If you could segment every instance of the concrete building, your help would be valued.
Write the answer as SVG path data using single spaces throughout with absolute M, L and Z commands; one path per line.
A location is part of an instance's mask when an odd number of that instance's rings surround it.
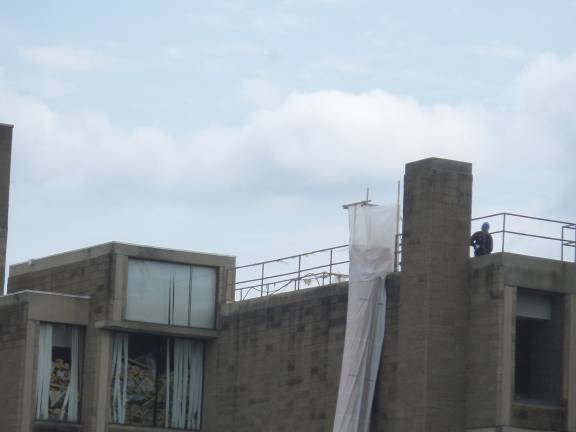
M 0 431 L 146 432 L 181 429 L 209 432 L 331 432 L 336 402 L 345 328 L 348 285 L 344 282 L 244 300 L 235 297 L 234 257 L 111 243 L 10 266 L 8 294 L 0 298 Z M 501 252 L 469 259 L 472 188 L 471 164 L 432 158 L 406 165 L 402 241 L 402 271 L 388 275 L 386 329 L 372 418 L 372 432 L 477 432 L 576 431 L 576 263 Z

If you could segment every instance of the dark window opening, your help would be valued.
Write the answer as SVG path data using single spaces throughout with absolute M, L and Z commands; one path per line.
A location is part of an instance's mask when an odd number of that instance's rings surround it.
M 563 296 L 545 294 L 523 289 L 518 289 L 518 314 L 516 319 L 515 382 L 514 386 L 516 399 L 531 402 L 558 405 L 562 398 L 563 342 Z
M 139 426 L 178 428 L 196 430 L 200 429 L 202 398 L 204 344 L 198 341 L 141 334 L 123 334 L 119 333 L 114 335 L 113 345 L 112 408 L 112 419 L 114 423 Z
M 36 385 L 36 419 L 76 423 L 80 421 L 80 401 L 82 389 L 83 338 L 84 334 L 83 329 L 77 326 L 47 323 L 39 323 L 39 327 Z

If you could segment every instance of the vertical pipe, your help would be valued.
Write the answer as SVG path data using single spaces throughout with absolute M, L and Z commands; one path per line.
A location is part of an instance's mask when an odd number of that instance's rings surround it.
M 506 213 L 503 213 L 503 219 L 502 238 L 502 245 L 501 252 L 504 252 L 505 246 L 505 242 L 506 224 Z

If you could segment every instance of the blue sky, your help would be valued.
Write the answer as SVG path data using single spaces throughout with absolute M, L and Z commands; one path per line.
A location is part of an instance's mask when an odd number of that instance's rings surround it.
M 397 2 L 332 0 L 110 2 L 82 3 L 67 1 L 7 2 L 0 17 L 0 122 L 15 124 L 8 263 L 113 240 L 236 255 L 241 264 L 347 242 L 346 216 L 339 205 L 360 199 L 368 185 L 376 202 L 392 202 L 406 162 L 435 155 L 473 162 L 475 179 L 474 215 L 510 211 L 571 220 L 576 219 L 574 194 L 576 149 L 576 1 Z

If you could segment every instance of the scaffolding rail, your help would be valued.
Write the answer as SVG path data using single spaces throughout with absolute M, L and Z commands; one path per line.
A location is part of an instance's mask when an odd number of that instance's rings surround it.
M 228 279 L 233 286 L 236 301 L 275 294 L 348 281 L 349 269 L 348 244 L 304 253 L 232 268 Z M 494 252 L 512 252 L 576 263 L 576 223 L 524 215 L 513 213 L 503 212 L 472 218 L 472 223 L 480 221 L 489 221 L 493 229 L 491 233 L 494 239 Z M 394 270 L 401 271 L 402 241 L 402 234 L 397 234 L 396 238 Z

